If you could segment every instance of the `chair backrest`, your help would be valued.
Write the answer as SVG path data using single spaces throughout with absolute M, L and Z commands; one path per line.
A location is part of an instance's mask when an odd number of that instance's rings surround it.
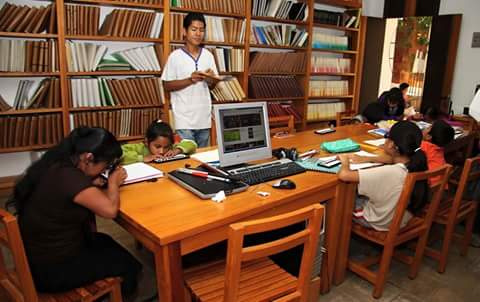
M 345 111 L 343 112 L 337 112 L 336 115 L 336 125 L 337 127 L 345 125 L 352 124 L 354 121 L 354 117 L 358 114 L 353 111 Z
M 270 131 L 270 135 L 272 136 L 278 133 L 289 133 L 291 134 L 295 132 L 294 122 L 294 118 L 293 115 L 286 115 L 288 116 L 283 116 L 269 117 Z
M 386 240 L 388 242 L 394 242 L 400 230 L 401 222 L 408 205 L 416 183 L 420 181 L 427 181 L 429 178 L 441 176 L 441 181 L 438 182 L 430 186 L 430 199 L 428 203 L 428 210 L 423 222 L 422 227 L 428 231 L 432 223 L 435 214 L 439 205 L 443 190 L 444 187 L 452 168 L 450 165 L 446 164 L 439 168 L 423 172 L 408 173 L 404 185 L 402 192 L 398 201 L 393 220 L 392 220 Z
M 466 188 L 469 183 L 477 181 L 480 179 L 480 155 L 474 158 L 470 158 L 466 160 L 463 169 L 453 201 L 451 213 L 452 217 L 456 217 L 458 211 L 461 205 Z M 475 169 L 471 169 L 475 167 Z
M 299 210 L 269 218 L 255 220 L 237 223 L 230 225 L 228 236 L 228 247 L 225 278 L 225 286 L 224 301 L 237 301 L 238 289 L 241 266 L 242 262 L 273 255 L 303 244 L 303 252 L 297 286 L 295 291 L 283 297 L 282 301 L 298 300 L 302 301 L 306 301 L 312 266 L 316 251 L 320 234 L 320 228 L 324 213 L 324 207 L 319 204 L 316 204 Z M 247 247 L 243 247 L 244 236 L 273 230 L 282 228 L 302 221 L 306 221 L 307 225 L 305 229 L 286 237 L 265 243 Z
M 4 254 L 0 255 L 0 283 L 16 301 L 37 302 L 38 298 L 26 256 L 17 220 L 12 214 L 0 208 L 0 245 L 10 251 L 13 259 L 14 271 L 12 271 L 7 268 Z

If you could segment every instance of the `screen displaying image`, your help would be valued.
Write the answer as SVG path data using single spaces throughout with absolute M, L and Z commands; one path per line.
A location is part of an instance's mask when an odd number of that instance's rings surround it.
M 240 109 L 226 110 L 222 110 L 220 114 L 222 125 L 222 136 L 224 144 L 224 152 L 228 153 L 254 149 L 257 148 L 262 148 L 267 146 L 267 139 L 265 130 L 264 119 L 262 108 L 238 108 Z

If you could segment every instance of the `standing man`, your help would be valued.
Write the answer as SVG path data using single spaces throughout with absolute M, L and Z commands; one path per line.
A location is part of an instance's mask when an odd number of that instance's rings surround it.
M 162 74 L 163 85 L 166 90 L 170 92 L 175 127 L 178 134 L 184 139 L 194 140 L 199 147 L 209 146 L 211 122 L 211 100 L 209 88 L 213 88 L 218 82 L 210 77 L 218 75 L 213 55 L 202 47 L 202 45 L 205 34 L 206 23 L 203 15 L 199 13 L 188 13 L 183 22 L 183 33 L 186 42 L 186 46 L 176 50 L 171 53 L 168 59 Z

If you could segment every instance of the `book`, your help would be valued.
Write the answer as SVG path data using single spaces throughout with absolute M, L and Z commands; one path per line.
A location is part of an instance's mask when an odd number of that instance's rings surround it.
M 127 173 L 127 177 L 124 182 L 124 184 L 129 184 L 157 178 L 163 177 L 163 172 L 151 166 L 144 163 L 136 163 L 132 164 L 123 166 Z

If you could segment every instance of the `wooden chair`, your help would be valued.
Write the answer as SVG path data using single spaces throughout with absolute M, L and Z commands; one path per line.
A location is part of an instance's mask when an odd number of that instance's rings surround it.
M 287 133 L 291 134 L 295 133 L 294 119 L 293 115 L 288 115 L 286 116 L 281 116 L 271 117 L 269 118 L 270 128 L 270 135 L 273 136 L 280 133 Z
M 373 298 L 380 298 L 383 292 L 392 257 L 397 246 L 413 239 L 418 238 L 413 257 L 398 253 L 395 253 L 395 257 L 406 264 L 410 265 L 409 278 L 413 279 L 417 275 L 420 263 L 422 259 L 427 242 L 429 230 L 440 201 L 444 186 L 451 169 L 451 165 L 446 165 L 436 170 L 408 174 L 401 194 L 397 205 L 393 219 L 390 225 L 389 231 L 377 231 L 371 228 L 364 227 L 359 224 L 353 223 L 352 232 L 361 237 L 367 240 L 383 246 L 383 251 L 380 257 L 375 257 L 360 261 L 356 261 L 349 259 L 348 264 L 349 269 L 374 285 Z M 409 221 L 407 225 L 401 228 L 400 224 L 407 207 L 413 189 L 416 182 L 426 180 L 433 176 L 442 176 L 442 181 L 438 184 L 431 187 L 432 197 L 425 217 L 414 217 Z M 375 264 L 379 264 L 378 271 L 373 271 L 368 268 Z
M 426 248 L 425 254 L 439 261 L 437 271 L 441 273 L 445 272 L 450 245 L 453 237 L 461 239 L 461 255 L 466 257 L 472 236 L 473 227 L 477 209 L 477 201 L 465 200 L 463 196 L 468 183 L 480 180 L 480 171 L 472 171 L 472 166 L 480 164 L 480 156 L 475 158 L 467 159 L 457 187 L 456 192 L 453 198 L 448 198 L 441 202 L 434 219 L 434 223 L 440 224 L 445 226 L 445 230 L 441 250 L 437 250 L 431 247 Z M 455 226 L 464 221 L 466 222 L 466 227 L 463 236 L 455 233 Z M 456 184 L 455 180 L 452 185 Z
M 354 123 L 356 120 L 353 118 L 358 114 L 353 111 L 347 111 L 343 112 L 337 112 L 336 115 L 336 125 L 337 127 Z
M 312 274 L 312 265 L 316 252 L 324 210 L 323 206 L 316 204 L 305 208 L 273 217 L 238 223 L 230 225 L 228 236 L 228 247 L 226 264 L 224 260 L 203 265 L 186 270 L 185 275 L 186 285 L 190 290 L 193 297 L 201 301 L 224 301 L 228 302 L 239 301 L 307 301 L 310 281 Z M 307 221 L 307 227 L 303 230 L 283 238 L 266 243 L 247 247 L 243 247 L 244 236 L 282 228 L 302 221 Z M 289 249 L 302 244 L 304 245 L 299 275 L 298 279 L 285 271 L 267 257 Z
M 6 266 L 5 256 L 2 252 L 0 259 L 0 286 L 12 297 L 13 301 L 20 302 L 36 302 L 40 301 L 57 302 L 69 302 L 78 301 L 87 302 L 94 301 L 109 293 L 111 302 L 121 302 L 122 300 L 120 285 L 120 278 L 107 278 L 81 288 L 78 288 L 68 292 L 51 294 L 37 293 L 31 274 L 16 218 L 12 215 L 4 210 L 0 208 L 0 245 L 9 250 L 13 259 L 14 268 L 10 268 Z

